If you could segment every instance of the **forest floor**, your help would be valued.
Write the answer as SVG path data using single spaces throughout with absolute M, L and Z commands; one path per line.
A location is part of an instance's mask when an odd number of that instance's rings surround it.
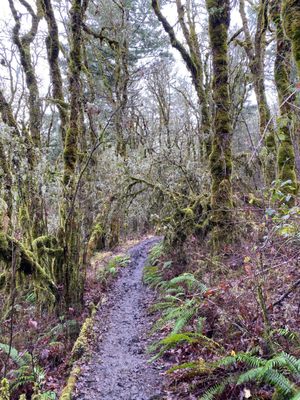
M 0 378 L 6 365 L 13 391 L 11 400 L 17 400 L 22 392 L 31 398 L 34 382 L 38 381 L 40 389 L 58 399 L 73 364 L 81 367 L 74 395 L 77 400 L 91 399 L 112 400 L 196 400 L 217 383 L 223 383 L 229 376 L 233 380 L 216 399 L 233 400 L 248 398 L 269 400 L 274 398 L 274 387 L 268 383 L 247 382 L 239 385 L 234 380 L 250 368 L 242 362 L 214 369 L 213 365 L 223 358 L 254 352 L 262 360 L 269 360 L 274 355 L 268 350 L 271 339 L 275 356 L 284 352 L 299 359 L 300 355 L 299 325 L 300 321 L 299 291 L 300 287 L 299 263 L 300 255 L 299 237 L 284 236 L 287 226 L 285 216 L 274 221 L 255 208 L 244 209 L 239 240 L 225 247 L 219 257 L 210 256 L 209 246 L 200 238 L 189 236 L 179 254 L 166 252 L 158 237 L 147 236 L 125 241 L 113 250 L 96 253 L 87 269 L 83 309 L 79 310 L 71 308 L 59 318 L 50 312 L 46 317 L 36 306 L 36 298 L 30 288 L 17 298 L 14 310 L 13 345 L 18 355 L 17 360 L 8 359 L 3 343 L 8 343 L 11 325 L 8 317 L 0 326 Z M 87 351 L 78 359 L 73 360 L 72 349 L 85 320 L 91 316 L 97 307 Z M 300 380 L 284 369 L 284 374 L 299 387 Z M 291 216 L 288 227 L 299 226 L 299 221 Z M 0 309 L 5 303 L 5 294 L 0 295 Z M 186 257 L 186 263 L 181 262 L 183 253 Z M 290 400 L 292 396 L 286 396 L 283 400 Z M 149 358 L 156 359 L 149 364 Z
M 96 338 L 91 356 L 91 361 L 81 368 L 82 372 L 78 381 L 76 389 L 76 399 L 97 399 L 101 396 L 101 400 L 141 400 L 160 399 L 164 395 L 161 393 L 163 382 L 160 362 L 147 363 L 149 356 L 146 352 L 149 339 L 148 334 L 154 319 L 149 315 L 148 308 L 154 297 L 154 292 L 142 283 L 143 268 L 146 262 L 149 249 L 160 240 L 154 237 L 143 241 L 132 248 L 129 252 L 131 261 L 129 265 L 122 269 L 120 275 L 109 292 L 107 301 L 97 312 L 94 329 Z

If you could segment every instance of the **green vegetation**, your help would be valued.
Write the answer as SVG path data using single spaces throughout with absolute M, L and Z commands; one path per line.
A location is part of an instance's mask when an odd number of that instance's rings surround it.
M 133 260 L 126 255 L 127 249 L 150 235 L 162 238 L 152 249 L 142 280 L 156 293 L 156 301 L 148 307 L 156 320 L 153 325 L 154 342 L 149 350 L 153 359 L 170 365 L 170 397 L 233 400 L 245 398 L 279 400 L 299 399 L 299 344 L 294 333 L 298 316 L 300 212 L 299 204 L 300 152 L 299 84 L 300 76 L 300 0 L 163 0 L 107 0 L 103 1 L 9 0 L 0 21 L 0 168 L 0 355 L 0 399 L 54 399 L 63 390 L 61 371 L 66 364 L 72 373 L 61 398 L 71 399 L 81 364 L 93 338 L 96 306 L 110 291 L 123 268 L 131 268 Z M 181 68 L 172 50 L 183 60 Z

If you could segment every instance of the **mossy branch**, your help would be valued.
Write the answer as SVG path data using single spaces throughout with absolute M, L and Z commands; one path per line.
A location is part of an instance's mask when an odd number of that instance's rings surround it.
M 17 272 L 22 272 L 26 275 L 33 275 L 35 280 L 51 291 L 57 300 L 58 296 L 58 289 L 56 285 L 49 275 L 45 271 L 42 267 L 35 259 L 33 253 L 26 249 L 23 244 L 1 231 L 0 236 L 0 260 L 4 262 L 7 265 L 11 265 L 12 261 L 13 249 L 18 251 L 20 258 L 19 264 L 17 268 Z

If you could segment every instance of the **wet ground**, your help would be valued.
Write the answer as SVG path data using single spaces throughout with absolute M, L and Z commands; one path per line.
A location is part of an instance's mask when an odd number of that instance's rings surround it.
M 162 389 L 163 379 L 159 364 L 151 364 L 147 362 L 149 356 L 146 351 L 149 331 L 151 328 L 152 322 L 147 310 L 149 304 L 153 299 L 153 294 L 151 290 L 142 284 L 143 269 L 150 249 L 160 239 L 152 238 L 144 241 L 132 248 L 129 252 L 131 259 L 130 265 L 123 269 L 120 276 L 113 287 L 109 292 L 107 303 L 98 311 L 95 328 L 98 339 L 89 365 L 87 365 L 78 381 L 76 399 L 81 400 L 93 399 L 104 400 L 150 400 L 163 399 Z

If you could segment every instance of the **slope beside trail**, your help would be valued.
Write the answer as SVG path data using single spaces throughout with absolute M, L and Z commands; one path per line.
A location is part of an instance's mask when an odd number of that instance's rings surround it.
M 130 265 L 123 269 L 118 279 L 108 295 L 108 300 L 97 313 L 95 331 L 98 339 L 90 362 L 85 368 L 78 381 L 76 391 L 76 399 L 81 400 L 86 399 L 95 400 L 156 400 L 165 398 L 162 393 L 163 378 L 158 364 L 147 363 L 149 356 L 146 352 L 148 334 L 152 324 L 151 318 L 146 310 L 153 299 L 153 292 L 142 284 L 142 278 L 143 270 L 150 248 L 161 239 L 157 238 L 150 238 L 133 247 L 129 252 L 131 259 Z

